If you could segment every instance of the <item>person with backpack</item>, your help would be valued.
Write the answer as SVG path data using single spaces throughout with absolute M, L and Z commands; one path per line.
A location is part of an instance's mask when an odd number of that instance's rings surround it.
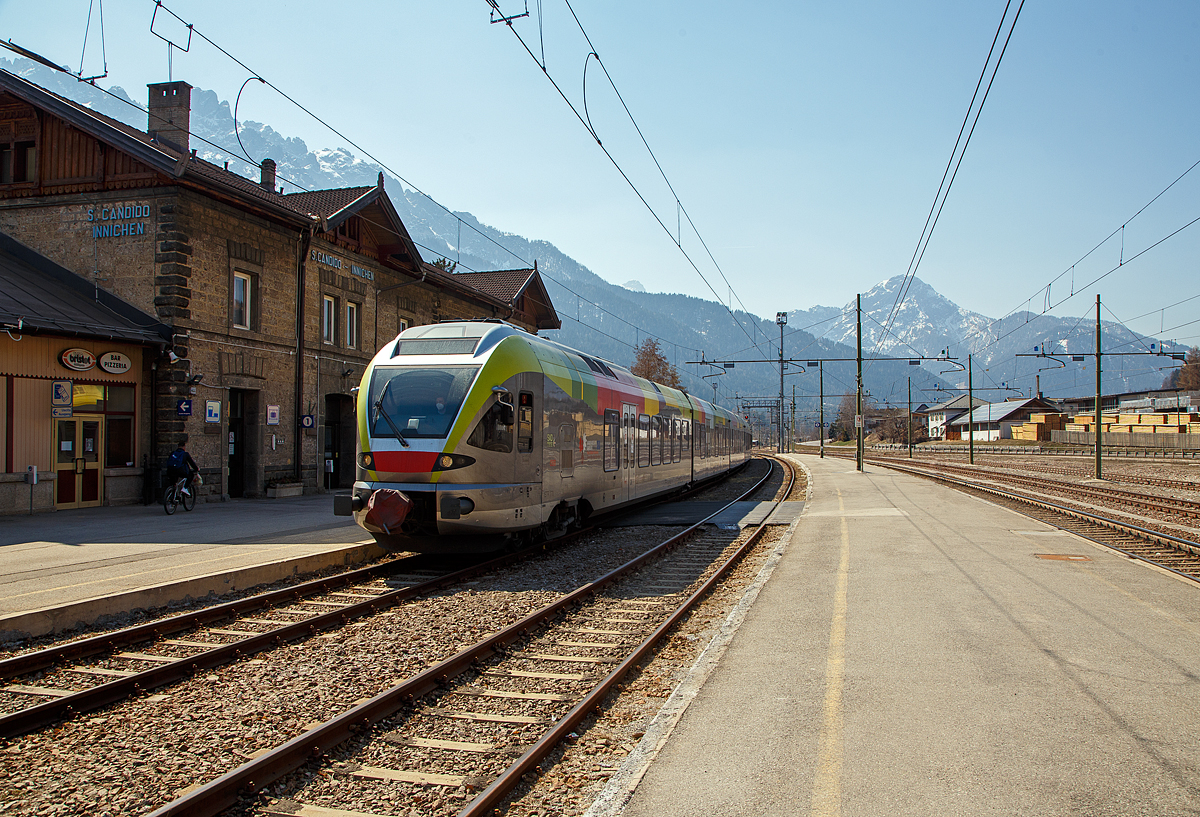
M 185 448 L 187 442 L 186 437 L 179 442 L 178 446 L 169 456 L 167 460 L 167 475 L 168 485 L 174 484 L 178 480 L 184 477 L 187 481 L 184 490 L 192 491 L 191 476 L 199 471 L 197 464 Z

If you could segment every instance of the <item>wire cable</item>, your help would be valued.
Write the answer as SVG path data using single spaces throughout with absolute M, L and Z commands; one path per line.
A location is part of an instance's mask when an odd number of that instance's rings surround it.
M 669 228 L 647 200 L 641 191 L 628 175 L 617 160 L 603 144 L 599 138 L 587 117 L 579 112 L 575 105 L 567 96 L 550 72 L 543 67 L 543 73 L 580 122 L 590 133 L 598 146 L 644 206 L 667 235 L 671 238 L 671 232 Z M 701 279 L 716 298 L 718 303 L 721 303 L 735 323 L 742 331 L 757 349 L 759 346 L 760 342 L 755 340 L 737 318 L 730 307 L 725 305 L 720 296 L 696 263 L 678 240 L 673 240 L 672 243 L 676 244 L 677 248 L 688 263 Z M 584 35 L 585 39 L 592 50 L 589 55 L 589 59 L 594 56 L 604 70 L 620 100 L 620 93 L 600 58 L 599 57 L 586 32 L 576 17 L 576 21 Z M 511 19 L 506 19 L 505 23 L 521 45 L 526 51 L 534 62 L 538 64 L 538 60 L 533 51 L 513 25 Z M 661 173 L 662 168 L 655 156 L 654 160 Z M 640 135 L 642 133 L 634 121 L 634 125 Z M 643 143 L 646 143 L 643 135 Z M 702 237 L 700 242 L 704 244 Z M 573 8 L 571 12 L 574 17 Z M 622 98 L 622 104 L 624 107 L 624 102 Z M 670 184 L 668 180 L 668 186 L 670 189 Z M 632 121 L 632 114 L 629 114 Z M 678 204 L 678 196 L 676 200 Z M 690 216 L 689 223 L 691 223 Z M 628 114 L 627 106 L 626 110 Z

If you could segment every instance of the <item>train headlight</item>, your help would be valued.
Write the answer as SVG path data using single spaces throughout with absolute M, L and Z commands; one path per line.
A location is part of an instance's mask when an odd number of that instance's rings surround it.
M 364 452 L 359 455 L 359 464 L 363 469 L 372 470 L 374 463 L 372 454 L 368 452 Z
M 443 471 L 452 470 L 468 466 L 475 463 L 475 459 L 466 455 L 454 454 L 442 454 L 437 457 L 431 471 Z

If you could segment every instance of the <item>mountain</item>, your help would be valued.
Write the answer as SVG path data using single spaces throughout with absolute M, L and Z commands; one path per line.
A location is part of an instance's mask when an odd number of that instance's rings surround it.
M 896 276 L 877 285 L 862 296 L 863 353 L 874 352 L 882 356 L 922 355 L 935 358 L 945 349 L 965 367 L 967 354 L 971 355 L 977 388 L 999 388 L 1005 385 L 1027 392 L 1039 382 L 1042 393 L 1052 397 L 1082 396 L 1095 393 L 1095 320 L 1090 318 L 1060 317 L 1023 311 L 997 320 L 959 307 L 919 279 L 913 278 L 889 334 L 884 338 L 884 327 L 897 299 L 904 276 Z M 1104 359 L 1104 389 L 1107 394 L 1159 388 L 1170 360 L 1156 355 L 1121 355 Z M 851 302 L 841 309 L 820 306 L 789 313 L 789 325 L 808 326 L 823 338 L 850 345 L 855 344 L 855 303 Z M 1147 352 L 1158 348 L 1158 339 L 1135 333 L 1118 323 L 1102 322 L 1102 352 Z M 925 363 L 922 369 L 944 375 L 958 387 L 966 387 L 967 373 L 945 372 L 953 367 L 946 363 Z M 1002 391 L 981 394 L 989 400 L 999 400 Z M 1053 357 L 1017 357 L 1036 353 Z
M 257 181 L 259 169 L 240 158 L 239 141 L 249 156 L 275 159 L 280 183 L 302 189 L 374 185 L 382 171 L 388 193 L 426 261 L 442 256 L 458 261 L 462 270 L 524 268 L 536 261 L 564 328 L 548 334 L 564 343 L 625 366 L 633 361 L 636 346 L 652 332 L 668 359 L 680 369 L 687 390 L 711 399 L 711 383 L 718 383 L 718 400 L 731 406 L 736 398 L 778 396 L 780 389 L 778 364 L 742 362 L 726 369 L 688 361 L 778 360 L 780 333 L 776 322 L 689 295 L 646 292 L 640 281 L 630 281 L 623 287 L 608 283 L 550 243 L 496 230 L 467 212 L 452 212 L 407 186 L 374 162 L 364 161 L 343 147 L 310 149 L 303 140 L 281 134 L 268 125 L 245 120 L 235 131 L 230 105 L 211 91 L 195 88 L 192 94 L 192 142 L 199 156 Z M 1052 397 L 1084 395 L 1094 388 L 1094 372 L 1087 374 L 1091 359 L 1064 362 L 1014 356 L 1046 345 L 1067 355 L 1091 352 L 1095 328 L 1085 321 L 1022 313 L 998 322 L 960 308 L 919 280 L 913 280 L 890 334 L 879 345 L 879 356 L 936 358 L 944 348 L 965 368 L 967 352 L 975 355 L 974 380 L 986 400 L 1033 390 L 1040 368 L 1042 391 Z M 855 313 L 853 300 L 844 307 L 815 306 L 790 312 L 784 342 L 787 358 L 823 360 L 827 414 L 855 384 Z M 864 385 L 877 402 L 904 406 L 909 379 L 913 380 L 913 404 L 940 402 L 949 389 L 966 386 L 966 375 L 952 362 L 928 362 L 915 366 L 905 360 L 872 362 L 864 367 Z M 0 67 L 139 129 L 146 128 L 146 112 L 118 86 L 104 91 L 25 60 L 0 61 Z M 1156 388 L 1163 379 L 1159 358 L 1117 357 L 1105 361 L 1106 392 Z M 902 279 L 895 276 L 863 294 L 863 349 L 869 356 L 882 334 Z M 790 366 L 783 386 L 789 396 L 795 388 L 798 410 L 815 412 L 820 380 L 815 367 Z M 1107 350 L 1150 341 L 1106 323 L 1103 341 Z

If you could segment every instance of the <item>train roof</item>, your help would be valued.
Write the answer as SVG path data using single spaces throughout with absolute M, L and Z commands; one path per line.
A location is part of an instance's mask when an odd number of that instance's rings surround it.
M 469 354 L 476 358 L 487 354 L 503 340 L 515 336 L 532 345 L 541 345 L 581 359 L 595 376 L 637 384 L 648 384 L 654 391 L 673 390 L 687 394 L 686 390 L 658 384 L 634 374 L 626 367 L 583 352 L 553 340 L 532 334 L 519 327 L 497 319 L 450 321 L 408 328 L 400 333 L 393 342 L 383 347 L 372 362 L 376 365 L 400 363 L 396 358 L 406 356 L 455 356 Z M 689 393 L 687 398 L 715 414 L 740 422 L 741 418 L 733 412 Z

